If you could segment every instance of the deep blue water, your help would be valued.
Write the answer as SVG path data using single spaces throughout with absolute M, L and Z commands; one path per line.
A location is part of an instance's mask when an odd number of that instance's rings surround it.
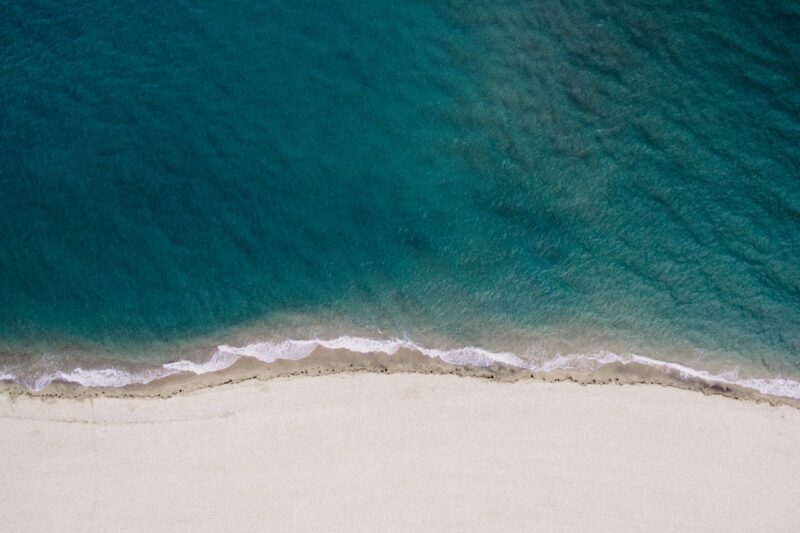
M 341 2 L 232 0 L 191 2 L 0 0 L 0 335 L 8 361 L 47 354 L 69 368 L 69 349 L 86 348 L 121 358 L 169 359 L 169 347 L 251 326 L 305 337 L 357 328 L 454 345 L 558 347 L 562 342 L 585 349 L 637 350 L 713 366 L 714 358 L 751 364 L 774 374 L 800 373 L 800 3 L 796 2 L 674 2 L 384 1 Z

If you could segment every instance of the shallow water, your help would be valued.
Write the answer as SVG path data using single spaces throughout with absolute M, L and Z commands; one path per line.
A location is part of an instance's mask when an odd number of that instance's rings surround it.
M 88 353 L 110 361 L 175 361 L 185 346 L 225 344 L 243 330 L 262 332 L 266 340 L 326 338 L 366 331 L 376 338 L 399 337 L 442 349 L 469 345 L 529 357 L 534 353 L 637 353 L 711 370 L 740 366 L 764 376 L 800 375 L 800 62 L 800 9 L 792 2 L 700 2 L 678 9 L 667 3 L 475 1 L 346 2 L 333 6 L 320 2 L 275 1 L 175 2 L 158 6 L 137 2 L 0 1 L 0 330 L 6 374 L 32 364 L 51 372 L 85 366 Z

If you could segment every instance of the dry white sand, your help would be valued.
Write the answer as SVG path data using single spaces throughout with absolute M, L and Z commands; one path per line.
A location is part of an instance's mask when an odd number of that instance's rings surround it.
M 256 531 L 411 531 L 554 531 L 800 531 L 800 409 L 765 405 L 657 386 L 595 386 L 534 382 L 502 383 L 440 375 L 370 375 L 362 374 L 255 381 L 199 391 L 168 399 L 46 400 L 0 396 L 2 479 L 0 486 L 0 529 L 38 531 Z

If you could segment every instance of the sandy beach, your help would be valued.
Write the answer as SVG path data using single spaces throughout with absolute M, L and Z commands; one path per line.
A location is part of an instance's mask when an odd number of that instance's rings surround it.
M 0 398 L 0 454 L 4 462 L 0 496 L 0 521 L 6 530 L 53 531 L 166 531 L 275 530 L 396 531 L 529 530 L 796 531 L 800 520 L 800 410 L 655 385 L 587 385 L 525 381 L 506 383 L 447 375 L 361 373 L 248 381 L 194 391 L 169 398 L 108 398 L 54 399 L 4 393 Z

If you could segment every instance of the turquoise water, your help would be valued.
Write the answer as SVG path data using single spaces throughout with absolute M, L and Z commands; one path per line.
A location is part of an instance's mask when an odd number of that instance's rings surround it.
M 476 346 L 519 353 L 634 352 L 710 370 L 741 366 L 760 376 L 800 376 L 800 4 L 789 2 L 700 2 L 678 7 L 666 2 L 563 2 L 493 1 L 322 2 L 242 0 L 191 2 L 0 0 L 0 339 L 0 375 L 39 365 L 70 370 L 89 352 L 110 361 L 171 361 L 187 346 L 223 343 L 248 329 L 271 339 L 333 337 L 350 334 L 379 338 L 403 337 L 434 347 Z

